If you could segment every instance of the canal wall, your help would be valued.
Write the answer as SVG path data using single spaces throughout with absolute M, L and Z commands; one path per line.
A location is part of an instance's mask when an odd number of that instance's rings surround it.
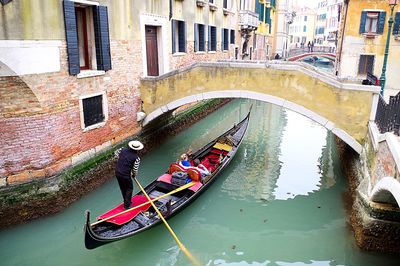
M 362 153 L 358 155 L 342 141 L 337 138 L 343 171 L 349 182 L 349 222 L 353 230 L 355 239 L 358 246 L 363 249 L 370 251 L 374 251 L 387 253 L 400 254 L 400 210 L 393 197 L 389 193 L 385 193 L 386 196 L 382 198 L 380 202 L 370 200 L 372 197 L 371 192 L 376 184 L 384 178 L 390 177 L 398 181 L 399 175 L 393 154 L 389 148 L 387 141 L 382 141 L 375 146 L 373 136 L 369 134 L 364 144 Z
M 37 180 L 22 184 L 0 188 L 0 226 L 2 228 L 21 223 L 44 216 L 55 213 L 60 211 L 89 192 L 100 186 L 114 177 L 114 171 L 116 160 L 114 155 L 114 151 L 119 148 L 126 145 L 129 140 L 134 139 L 139 139 L 145 144 L 145 148 L 141 151 L 140 155 L 143 155 L 169 138 L 187 128 L 230 101 L 230 99 L 218 99 L 216 100 L 204 101 L 185 109 L 174 115 L 171 113 L 148 127 L 143 129 L 137 134 L 131 136 L 126 140 L 109 147 L 103 151 L 75 166 L 69 167 L 60 173 L 45 179 Z

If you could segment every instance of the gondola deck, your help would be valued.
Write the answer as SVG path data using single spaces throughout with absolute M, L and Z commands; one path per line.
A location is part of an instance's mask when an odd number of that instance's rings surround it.
M 195 170 L 185 169 L 194 181 L 188 185 L 188 188 L 182 187 L 182 190 L 171 182 L 171 173 L 176 170 L 177 166 L 172 163 L 168 173 L 162 175 L 145 187 L 145 191 L 152 199 L 162 197 L 161 199 L 154 201 L 155 205 L 166 219 L 176 214 L 197 198 L 201 193 L 205 191 L 218 176 L 221 171 L 225 168 L 232 159 L 241 143 L 248 127 L 250 111 L 243 120 L 196 152 L 192 155 L 192 159 L 200 159 L 202 164 L 206 166 L 212 173 L 199 183 L 196 179 L 196 171 L 199 179 L 200 173 Z M 87 210 L 85 230 L 85 245 L 87 249 L 92 249 L 108 243 L 120 240 L 137 234 L 153 227 L 162 221 L 154 209 L 143 199 L 144 195 L 139 191 L 133 198 L 133 205 L 136 206 L 143 202 L 145 206 L 100 223 L 96 222 L 92 224 L 90 222 L 90 212 Z M 123 208 L 122 204 L 98 217 L 99 220 L 109 217 Z M 170 195 L 164 195 L 168 193 L 174 193 Z

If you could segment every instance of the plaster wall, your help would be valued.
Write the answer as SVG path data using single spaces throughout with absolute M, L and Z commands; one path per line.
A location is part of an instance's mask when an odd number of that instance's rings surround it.
M 388 31 L 388 21 L 390 14 L 390 10 L 387 1 L 379 0 L 380 1 L 364 0 L 351 0 L 349 4 L 343 43 L 341 59 L 338 76 L 343 79 L 360 81 L 366 78 L 366 75 L 358 75 L 358 71 L 359 59 L 361 54 L 374 55 L 375 59 L 373 70 L 374 74 L 379 78 L 381 74 Z M 398 41 L 391 34 L 389 55 L 388 60 L 386 74 L 386 81 L 385 94 L 386 98 L 399 92 L 400 76 L 398 74 L 400 70 L 400 61 L 397 59 L 400 58 L 400 38 Z M 359 33 L 361 14 L 362 10 L 373 10 L 386 11 L 386 20 L 383 34 L 380 34 L 370 38 Z M 400 11 L 399 4 L 394 8 L 394 14 Z

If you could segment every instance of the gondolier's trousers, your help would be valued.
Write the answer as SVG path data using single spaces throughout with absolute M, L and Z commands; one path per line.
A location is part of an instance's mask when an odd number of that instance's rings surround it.
M 116 174 L 116 178 L 117 178 L 122 195 L 124 203 L 124 207 L 125 209 L 129 208 L 131 204 L 131 200 L 133 191 L 133 187 L 132 178 L 131 180 L 130 176 L 123 176 Z

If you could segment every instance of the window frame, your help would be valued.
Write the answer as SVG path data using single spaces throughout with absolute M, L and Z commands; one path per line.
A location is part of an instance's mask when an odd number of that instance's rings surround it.
M 86 9 L 89 7 L 77 6 L 75 4 L 75 10 L 77 25 L 76 24 L 78 39 L 78 48 L 80 48 L 82 44 L 84 53 L 83 56 L 84 64 L 85 65 L 81 66 L 80 57 L 79 60 L 80 65 L 79 63 L 80 70 L 92 70 L 91 65 L 90 58 L 92 58 L 89 48 L 88 41 L 89 38 L 88 33 L 88 27 L 87 14 L 88 10 Z M 79 33 L 79 29 L 80 25 L 82 27 L 83 41 L 79 38 L 80 34 Z M 82 22 L 78 17 L 78 13 L 82 14 Z
M 365 24 L 364 32 L 367 34 L 378 34 L 379 15 L 381 13 L 378 11 L 367 11 L 366 19 Z M 374 23 L 375 25 L 375 31 L 372 31 L 373 25 Z M 377 17 L 375 17 L 372 19 L 370 15 L 373 14 Z M 368 31 L 367 29 L 368 26 Z M 368 22 L 369 20 L 369 24 Z

